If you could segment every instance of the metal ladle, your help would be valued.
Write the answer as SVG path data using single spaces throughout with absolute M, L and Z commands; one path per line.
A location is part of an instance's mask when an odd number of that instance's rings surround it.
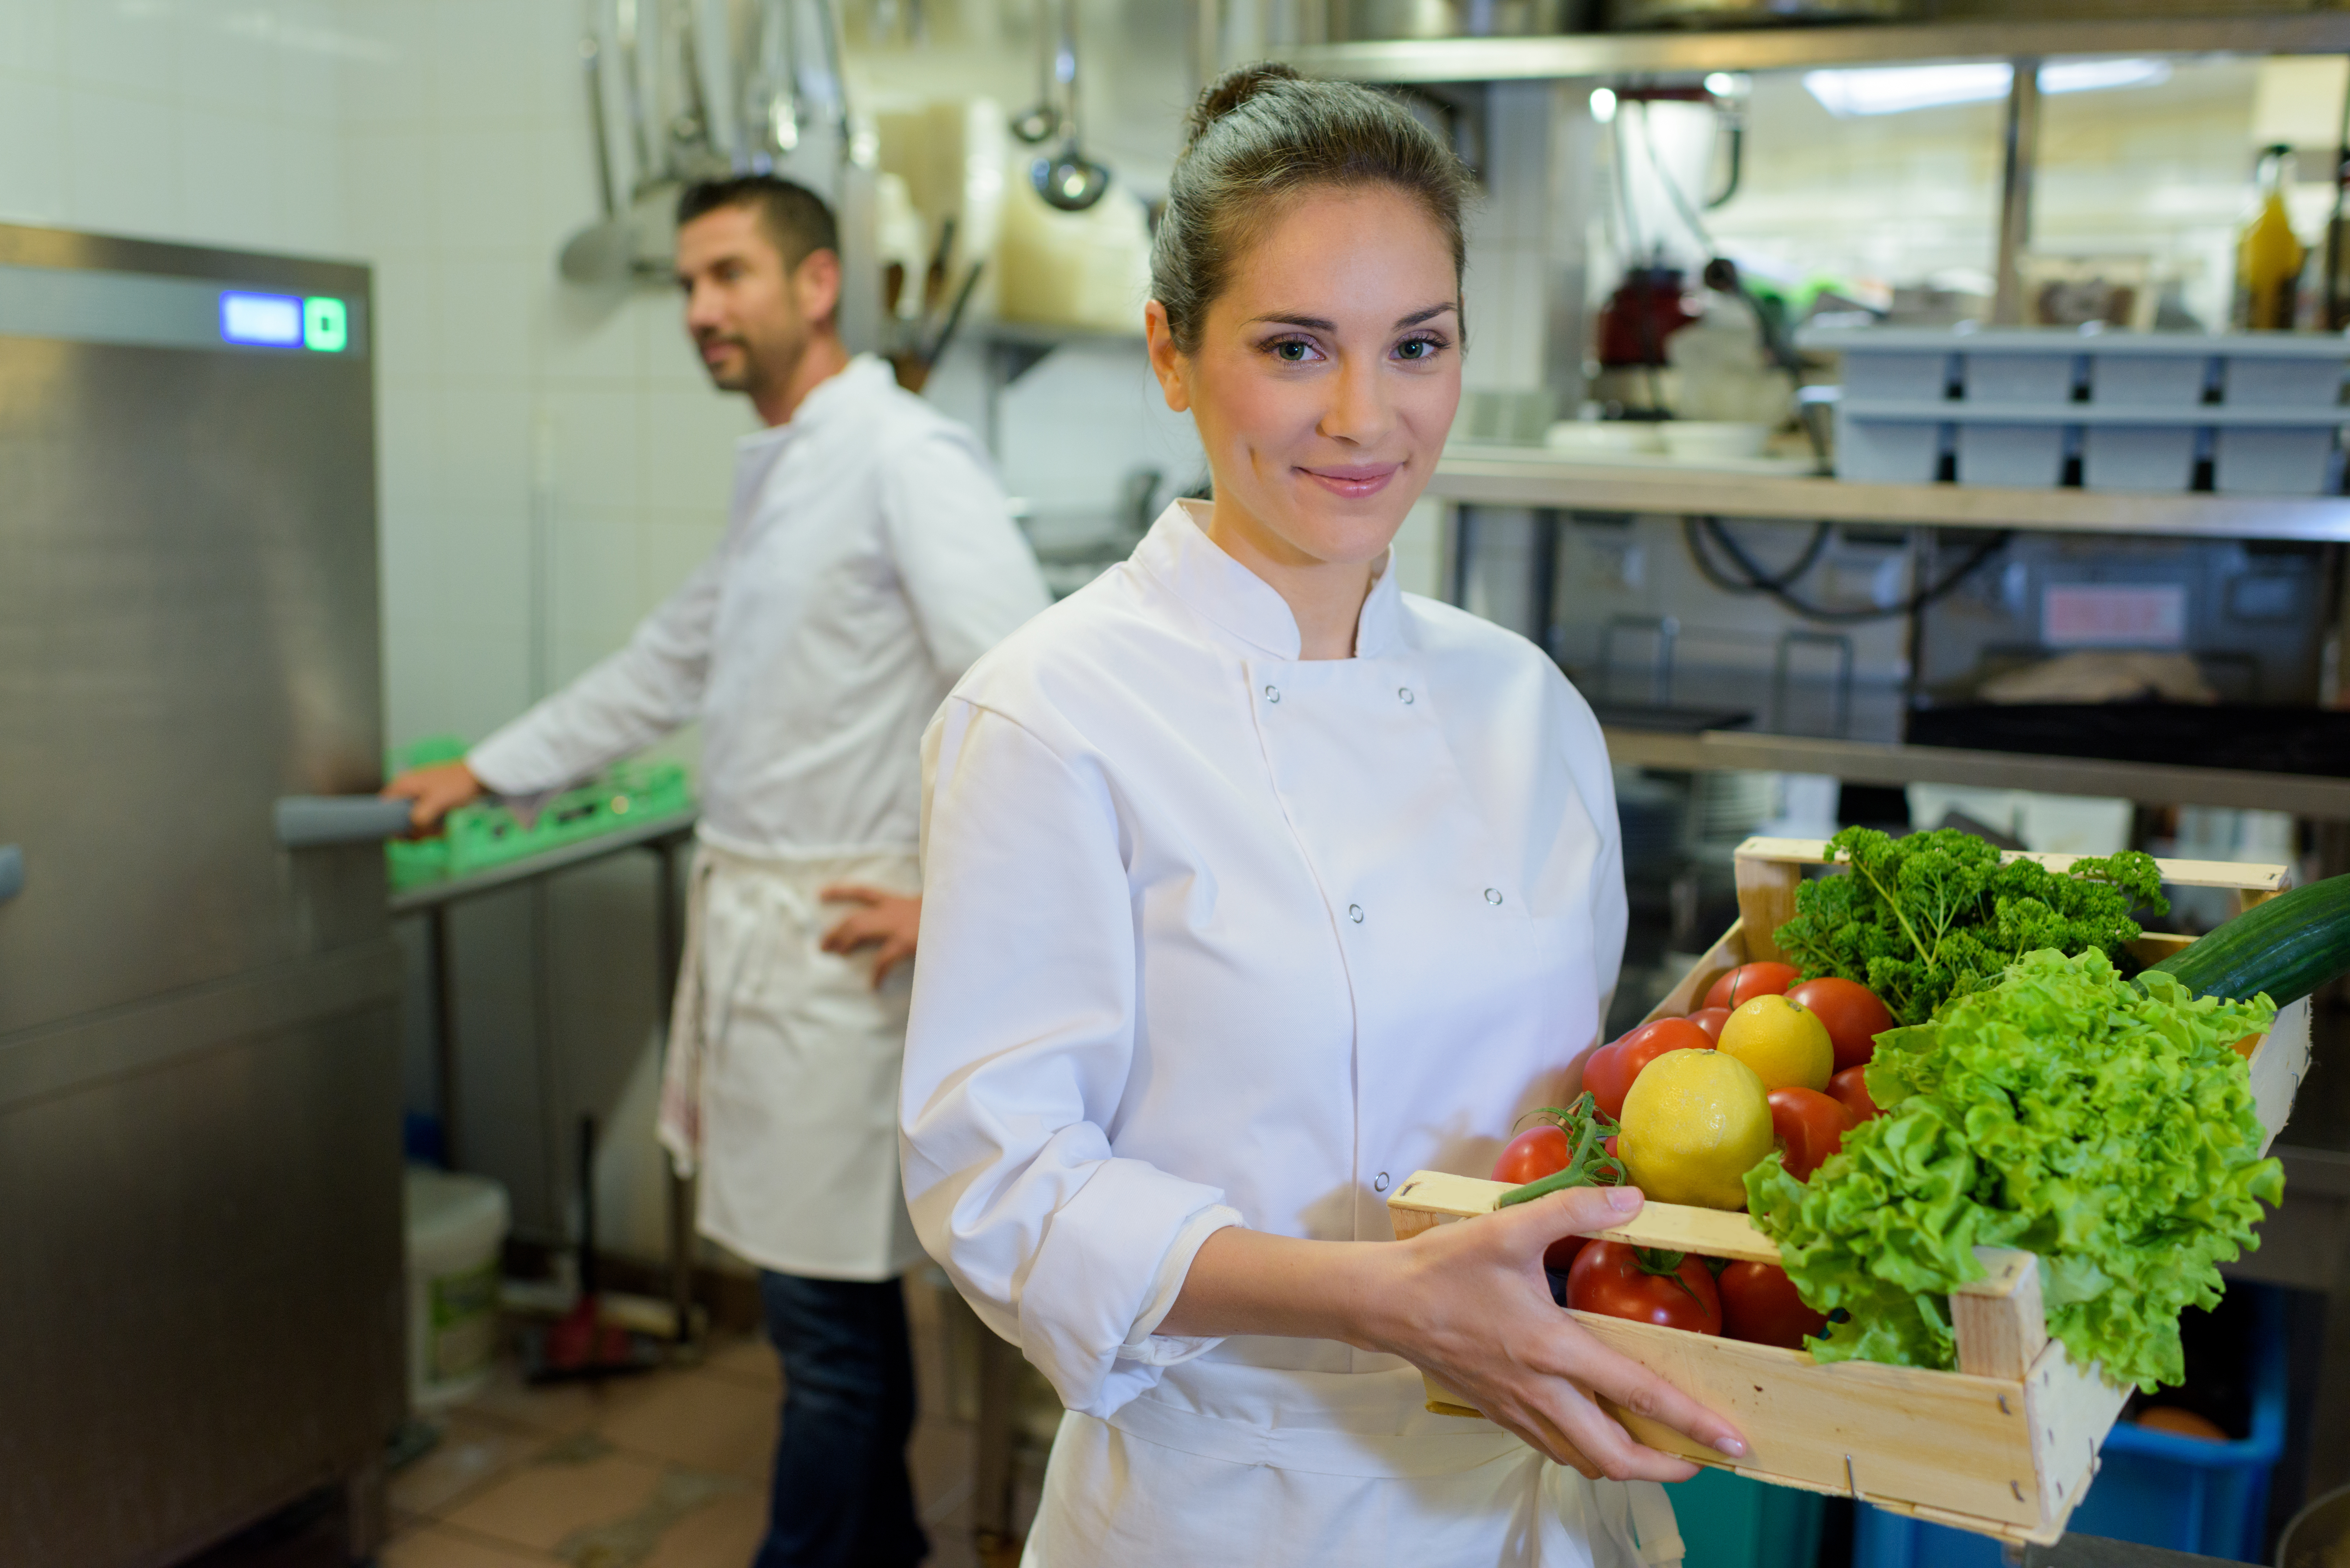
M 1061 95 L 1061 122 L 1067 133 L 1057 153 L 1035 160 L 1030 170 L 1032 183 L 1047 204 L 1065 212 L 1083 212 L 1097 202 L 1109 186 L 1111 177 L 1107 169 L 1085 158 L 1080 149 L 1076 66 L 1075 0 L 1060 0 L 1058 39 L 1053 57 L 1053 75 Z

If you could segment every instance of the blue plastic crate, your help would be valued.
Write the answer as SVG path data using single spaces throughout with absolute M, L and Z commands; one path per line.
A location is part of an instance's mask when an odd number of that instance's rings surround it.
M 2257 1331 L 2252 1351 L 2250 1433 L 2243 1440 L 2214 1442 L 2118 1423 L 2104 1444 L 2097 1477 L 2067 1524 L 2070 1531 L 2238 1562 L 2260 1562 L 2272 1472 L 2282 1452 L 2288 1398 L 2283 1296 L 2274 1290 L 2236 1282 L 2230 1289 L 2258 1292 Z M 1920 1522 L 1907 1516 L 1863 1506 L 1856 1521 L 1853 1568 L 2002 1568 L 2002 1546 L 1990 1537 Z

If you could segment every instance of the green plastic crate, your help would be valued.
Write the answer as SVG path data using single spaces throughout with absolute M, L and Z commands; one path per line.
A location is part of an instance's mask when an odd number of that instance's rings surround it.
M 1667 1487 L 1685 1546 L 1685 1568 L 1814 1568 L 1820 1548 L 1825 1499 L 1812 1492 L 1762 1483 L 1721 1469 L 1704 1469 L 1694 1478 Z
M 420 841 L 394 840 L 387 844 L 390 879 L 394 891 L 466 876 L 620 829 L 649 818 L 691 810 L 695 803 L 685 771 L 678 763 L 631 762 L 618 763 L 598 776 L 549 798 L 527 826 L 509 806 L 480 801 L 451 811 L 439 836 Z M 438 736 L 421 740 L 389 757 L 391 773 L 462 759 L 469 747 L 461 738 Z

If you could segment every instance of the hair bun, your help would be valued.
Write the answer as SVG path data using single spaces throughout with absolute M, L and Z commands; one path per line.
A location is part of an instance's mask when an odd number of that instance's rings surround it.
M 1275 83 L 1303 80 L 1299 72 L 1288 65 L 1275 62 L 1260 62 L 1232 68 L 1202 89 L 1185 119 L 1186 151 L 1219 119 L 1271 89 Z

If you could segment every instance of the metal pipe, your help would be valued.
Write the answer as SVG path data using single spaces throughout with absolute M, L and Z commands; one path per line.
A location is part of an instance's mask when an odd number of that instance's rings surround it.
M 2033 190 L 2040 117 L 2039 59 L 2026 56 L 2014 59 L 2005 121 L 2001 218 L 1994 273 L 1996 286 L 1992 318 L 1995 325 L 2011 326 L 2022 324 L 2024 301 L 2020 268 L 2021 255 L 2030 243 Z

